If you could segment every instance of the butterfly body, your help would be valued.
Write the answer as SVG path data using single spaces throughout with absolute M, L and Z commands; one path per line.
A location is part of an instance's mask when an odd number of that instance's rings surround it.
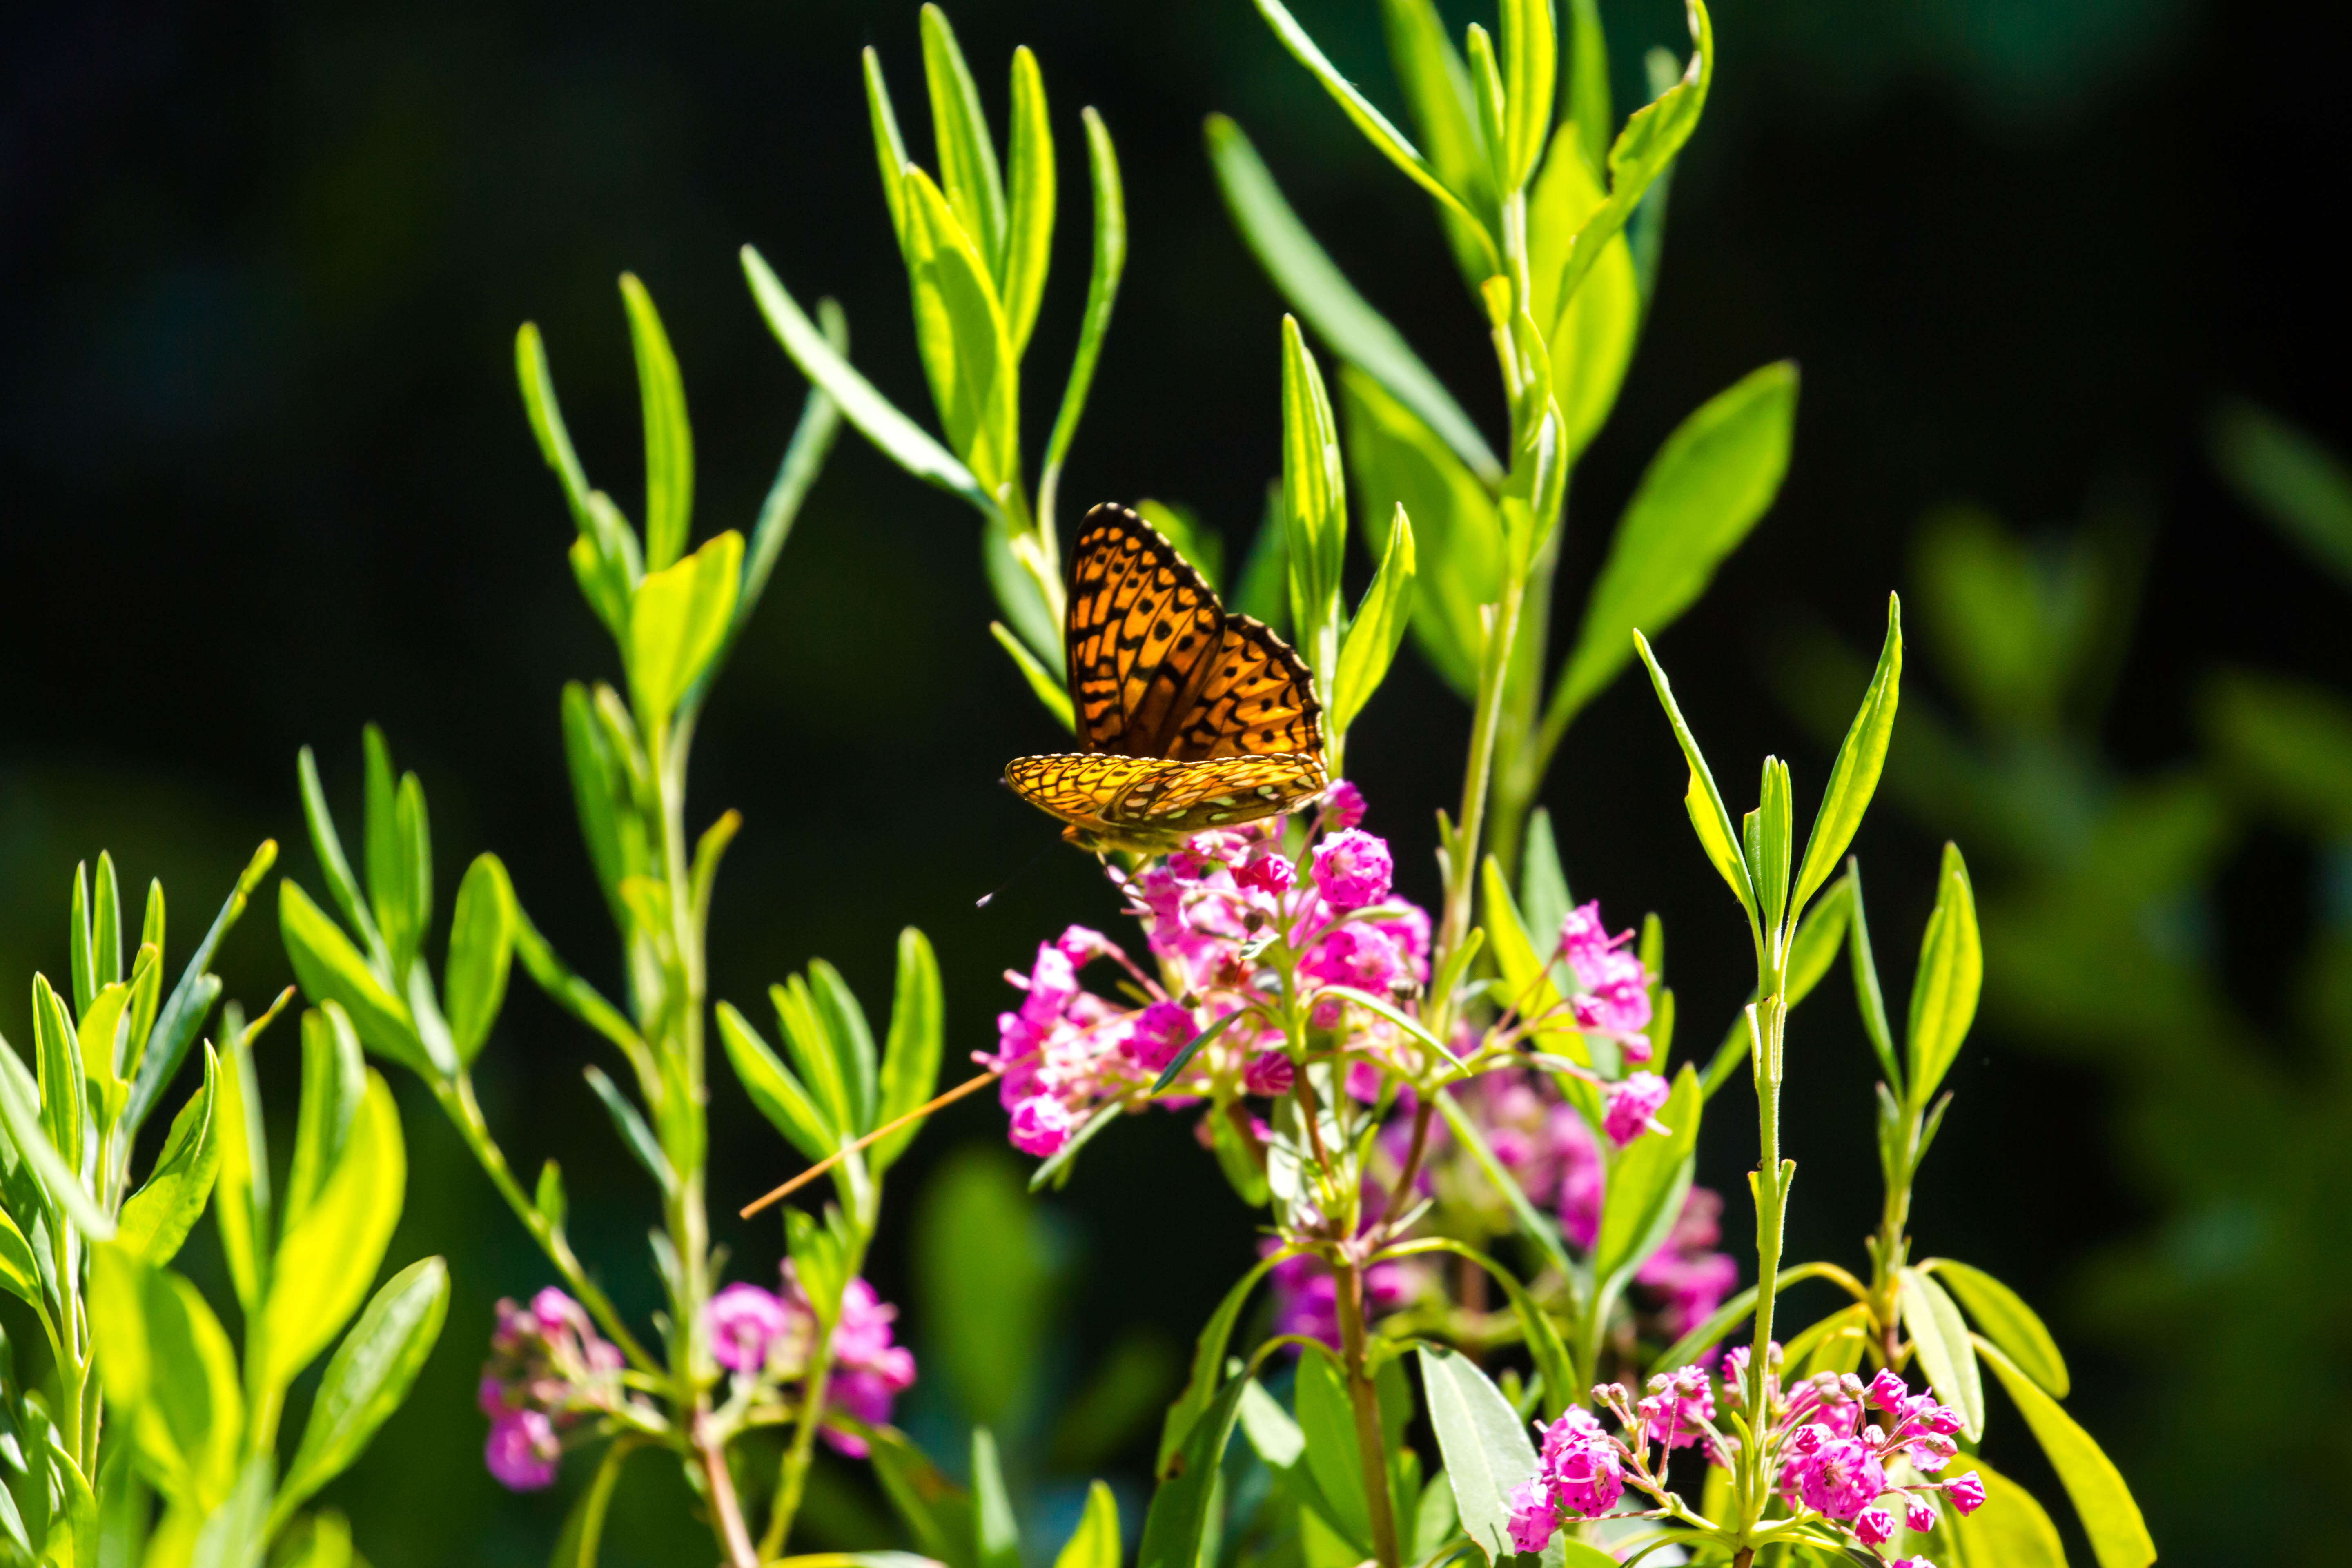
M 1276 633 L 1249 616 L 1227 616 L 1213 591 L 1157 531 L 1123 507 L 1097 506 L 1083 521 L 1074 550 L 1066 631 L 1067 678 L 1081 752 L 1017 758 L 1004 774 L 1015 793 L 1066 823 L 1065 837 L 1085 848 L 1153 853 L 1174 847 L 1193 833 L 1278 816 L 1320 796 L 1328 783 L 1312 675 Z

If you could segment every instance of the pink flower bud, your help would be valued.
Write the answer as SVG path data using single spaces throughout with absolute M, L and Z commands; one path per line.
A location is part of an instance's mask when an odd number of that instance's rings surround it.
M 1892 1540 L 1896 1531 L 1896 1522 L 1892 1513 L 1883 1507 L 1873 1506 L 1863 1510 L 1853 1520 L 1852 1527 L 1856 1537 L 1865 1545 L 1874 1547 L 1885 1544 Z
M 1937 1510 L 1927 1497 L 1915 1495 L 1906 1500 L 1905 1517 L 1907 1528 L 1916 1533 L 1926 1534 L 1934 1530 L 1937 1522 Z
M 1655 1074 L 1639 1070 L 1620 1083 L 1610 1085 L 1606 1096 L 1603 1130 L 1612 1142 L 1621 1148 L 1628 1145 L 1648 1129 L 1654 1115 L 1672 1094 L 1667 1080 Z
M 1390 896 L 1394 868 L 1387 842 L 1359 829 L 1349 828 L 1327 837 L 1318 847 L 1313 858 L 1313 873 L 1318 890 L 1334 910 L 1345 912 L 1381 902 Z
M 1972 1470 L 1946 1484 L 1944 1488 L 1954 1509 L 1964 1517 L 1972 1513 L 1985 1503 L 1987 1493 L 1979 1472 Z
M 1248 1094 L 1276 1097 L 1289 1091 L 1295 1079 L 1295 1068 L 1289 1058 L 1280 1050 L 1267 1050 L 1252 1057 L 1244 1066 L 1243 1079 L 1244 1089 Z
M 772 1293 L 754 1285 L 738 1282 L 726 1287 L 711 1299 L 706 1310 L 706 1322 L 714 1359 L 723 1367 L 739 1373 L 756 1373 L 765 1366 L 771 1346 L 788 1331 L 789 1318 L 785 1303 Z
M 1932 1405 L 1929 1409 L 1919 1415 L 1918 1419 L 1933 1433 L 1948 1436 L 1959 1433 L 1964 1428 L 1964 1418 L 1960 1413 L 1947 1406 Z
M 512 1491 L 542 1490 L 555 1483 L 561 1447 L 549 1417 L 541 1412 L 528 1409 L 506 1412 L 493 1420 L 485 1446 L 485 1464 L 494 1479 Z
M 1014 1108 L 1010 1125 L 1010 1142 L 1022 1152 L 1039 1157 L 1050 1157 L 1066 1145 L 1074 1130 L 1074 1119 L 1065 1106 L 1053 1096 L 1038 1094 L 1023 1100 Z
M 1324 825 L 1332 831 L 1354 828 L 1362 821 L 1366 813 L 1366 802 L 1360 789 L 1352 781 L 1341 780 L 1329 786 L 1323 798 Z
M 1234 872 L 1235 883 L 1244 889 L 1277 897 L 1289 891 L 1296 879 L 1296 868 L 1292 861 L 1276 850 L 1260 850 Z

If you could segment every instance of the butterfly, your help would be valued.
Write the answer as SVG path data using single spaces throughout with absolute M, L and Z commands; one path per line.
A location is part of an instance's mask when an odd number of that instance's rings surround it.
M 1203 579 L 1154 528 L 1123 506 L 1096 506 L 1083 520 L 1075 543 L 1066 622 L 1066 676 L 1081 752 L 1022 757 L 1006 766 L 1005 781 L 1021 797 L 1066 823 L 1064 837 L 1085 849 L 1157 853 L 1174 848 L 1193 834 L 1280 815 L 1318 798 L 1328 786 L 1318 702 L 1310 673 L 1293 649 L 1269 628 L 1247 616 L 1229 616 Z

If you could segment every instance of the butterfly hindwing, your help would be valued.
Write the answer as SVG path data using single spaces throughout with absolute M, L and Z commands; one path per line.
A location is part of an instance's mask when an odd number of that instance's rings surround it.
M 1090 510 L 1076 539 L 1066 629 L 1068 684 L 1076 704 L 1077 734 L 1086 749 L 1136 756 L 1164 757 L 1220 643 L 1226 617 L 1209 586 L 1159 533 L 1125 508 L 1105 505 Z
M 1247 616 L 1234 616 L 1226 621 L 1205 678 L 1184 713 L 1167 755 L 1182 759 L 1321 752 L 1320 710 L 1310 675 L 1295 651 L 1262 624 Z
M 1321 794 L 1327 782 L 1320 758 L 1315 755 L 1231 756 L 1200 762 L 1093 752 L 1043 755 L 1017 759 L 1006 769 L 1006 780 L 1022 797 L 1069 825 L 1069 837 L 1089 847 L 1150 851 L 1173 847 L 1193 833 L 1259 819 L 1292 809 Z

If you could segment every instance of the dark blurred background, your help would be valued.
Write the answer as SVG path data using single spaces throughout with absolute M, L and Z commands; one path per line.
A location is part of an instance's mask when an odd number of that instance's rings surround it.
M 1821 712 L 1851 704 L 1839 648 L 1874 647 L 1885 593 L 1913 608 L 1901 764 L 1860 843 L 1885 968 L 1903 989 L 1940 838 L 1956 831 L 1976 866 L 1992 945 L 1987 1006 L 1925 1183 L 1921 1246 L 1970 1259 L 2039 1302 L 2075 1358 L 2078 1413 L 2133 1478 L 2167 1562 L 2246 1562 L 2301 1540 L 2346 1454 L 2349 1314 L 2340 1173 L 2348 1033 L 2296 1000 L 2352 925 L 2341 847 L 2352 818 L 2268 814 L 2214 756 L 2213 671 L 2232 665 L 2352 682 L 2352 618 L 2343 587 L 2264 528 L 2209 455 L 2218 401 L 2250 396 L 2339 448 L 2352 447 L 2341 248 L 2324 239 L 2352 148 L 2345 22 L 2315 8 L 2214 0 L 1723 0 L 1716 93 L 1676 179 L 1655 311 L 1617 412 L 1577 476 L 1563 598 L 1588 578 L 1641 464 L 1699 401 L 1780 356 L 1804 371 L 1796 458 L 1775 510 L 1661 649 L 1729 793 L 1745 800 L 1758 756 L 1791 755 L 1808 795 L 1827 770 Z M 735 247 L 754 241 L 803 300 L 831 293 L 852 325 L 854 357 L 909 409 L 927 409 L 874 169 L 856 50 L 876 44 L 927 151 L 913 4 L 347 5 L 267 7 L 90 3 L 21 13 L 0 50 L 0 1028 L 24 1039 L 24 985 L 35 967 L 60 973 L 71 868 L 110 847 L 133 886 L 162 875 L 183 955 L 254 844 L 316 888 L 293 758 L 316 746 L 331 795 L 356 811 L 360 726 L 373 719 L 431 798 L 443 887 L 495 847 L 539 922 L 578 965 L 608 977 L 611 937 L 571 822 L 555 696 L 614 667 L 562 559 L 572 533 L 525 426 L 510 371 L 520 321 L 545 331 L 558 384 L 591 477 L 637 511 L 636 397 L 615 276 L 635 269 L 653 289 L 683 364 L 698 441 L 698 533 L 748 525 L 804 389 L 753 311 Z M 983 911 L 972 903 L 1053 843 L 1050 826 L 994 785 L 1003 760 L 1055 738 L 1011 668 L 990 646 L 971 515 L 845 436 L 701 737 L 698 818 L 732 805 L 749 824 L 720 880 L 713 991 L 749 1005 L 767 984 L 822 953 L 885 1009 L 893 933 L 906 922 L 937 940 L 949 984 L 951 1064 L 992 1040 L 1000 973 L 1072 919 L 1112 923 L 1092 862 L 1055 848 Z M 1076 110 L 1101 110 L 1128 185 L 1133 252 L 1068 501 L 1150 495 L 1182 502 L 1244 545 L 1278 464 L 1278 302 L 1224 217 L 1201 150 L 1211 110 L 1233 113 L 1360 287 L 1489 426 L 1500 426 L 1484 334 L 1424 205 L 1344 123 L 1244 2 L 1119 6 L 968 0 L 951 12 L 993 116 L 1013 46 L 1036 47 L 1052 97 L 1063 186 L 1056 270 L 1029 377 L 1033 443 L 1050 420 L 1083 292 L 1087 210 Z M 334 1497 L 376 1563 L 543 1558 L 562 1499 L 503 1495 L 480 1465 L 471 1397 L 492 1300 L 546 1278 L 535 1253 L 413 1082 L 401 1074 L 413 1183 L 393 1261 L 451 1257 L 457 1295 L 419 1393 Z M 1121 1131 L 1022 1229 L 1045 1409 L 1120 1356 L 1146 1389 L 1255 1245 L 1254 1223 L 1171 1117 Z M 1655 909 L 1689 1039 L 1710 1044 L 1746 994 L 1745 941 L 1684 821 L 1680 764 L 1647 691 L 1621 681 L 1571 735 L 1548 799 L 1579 896 L 1602 899 L 1613 922 Z M 479 1069 L 491 1121 L 526 1169 L 554 1154 L 572 1175 L 574 1237 L 626 1307 L 650 1309 L 650 1200 L 578 1071 L 597 1047 L 525 986 Z M 1867 1058 L 1841 986 L 1800 1016 L 1791 1049 L 1794 1255 L 1856 1258 L 1875 1213 Z M 1349 750 L 1411 893 L 1433 893 L 1431 813 L 1456 789 L 1465 717 L 1406 654 Z M 992 1107 L 940 1120 L 896 1176 L 875 1275 L 919 1355 L 958 1331 L 913 1260 L 919 1203 L 988 1205 Z M 722 1078 L 714 1103 L 719 1204 L 764 1189 L 794 1163 Z M 1983 679 L 1987 643 L 2091 595 L 2068 682 Z M 616 1518 L 608 1561 L 699 1561 L 677 1533 L 676 1479 L 639 1465 Z M 1635 100 L 1643 49 L 1684 47 L 1671 0 L 1604 0 L 1621 110 Z M 1298 5 L 1332 56 L 1392 105 L 1370 0 Z M 273 890 L 217 965 L 255 1005 L 287 981 Z M 1703 1177 L 1732 1193 L 1753 1155 L 1743 1090 L 1717 1103 Z M 815 1531 L 862 1544 L 871 1502 L 840 1469 Z M 743 1278 L 768 1279 L 782 1250 L 773 1224 L 720 1226 Z M 1108 1438 L 1055 1453 L 1134 1478 L 1149 1447 Z M 2012 1415 L 2003 1460 L 2062 1512 Z M 264 1056 L 276 1113 L 290 1118 L 290 1033 Z

